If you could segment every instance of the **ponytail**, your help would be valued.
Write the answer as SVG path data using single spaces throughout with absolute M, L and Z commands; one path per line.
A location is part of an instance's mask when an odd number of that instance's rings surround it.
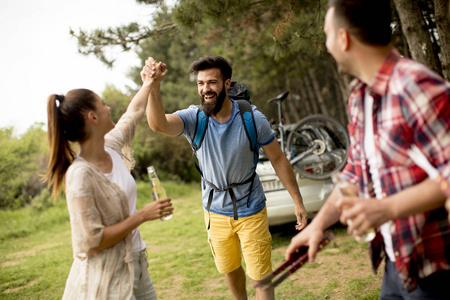
M 47 103 L 48 123 L 48 129 L 47 133 L 50 151 L 49 160 L 47 166 L 47 171 L 44 178 L 48 183 L 48 187 L 52 186 L 52 196 L 55 198 L 59 197 L 65 174 L 68 168 L 72 162 L 75 156 L 75 154 L 71 147 L 69 142 L 63 134 L 63 129 L 61 125 L 61 119 L 58 111 L 64 100 L 64 96 L 54 94 L 54 95 L 49 96 Z
M 71 146 L 70 141 L 79 142 L 85 138 L 84 125 L 84 112 L 91 110 L 95 110 L 95 101 L 97 96 L 93 91 L 82 89 L 78 89 L 69 91 L 66 96 L 53 94 L 47 99 L 48 129 L 47 133 L 50 151 L 50 155 L 44 180 L 47 181 L 49 189 L 52 185 L 52 195 L 55 199 L 59 197 L 67 170 L 73 161 L 76 155 Z

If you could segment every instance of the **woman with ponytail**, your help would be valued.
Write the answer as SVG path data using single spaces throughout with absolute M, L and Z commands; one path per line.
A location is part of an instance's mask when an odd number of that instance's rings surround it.
M 53 189 L 53 196 L 57 197 L 64 184 L 71 226 L 73 254 L 74 260 L 66 284 L 63 299 L 156 299 L 156 294 L 148 272 L 148 264 L 146 256 L 146 246 L 139 233 L 138 226 L 146 221 L 155 220 L 171 214 L 173 210 L 170 198 L 154 201 L 136 212 L 136 184 L 130 173 L 134 165 L 131 146 L 136 126 L 144 114 L 148 97 L 155 83 L 163 78 L 167 72 L 165 65 L 149 58 L 140 73 L 144 84 L 131 101 L 126 112 L 115 126 L 111 118 L 110 109 L 97 94 L 89 90 L 83 89 L 70 90 L 66 95 L 51 95 L 48 99 L 48 136 L 50 147 L 50 156 L 46 176 L 48 183 Z M 79 153 L 75 154 L 71 146 L 76 142 L 79 146 Z

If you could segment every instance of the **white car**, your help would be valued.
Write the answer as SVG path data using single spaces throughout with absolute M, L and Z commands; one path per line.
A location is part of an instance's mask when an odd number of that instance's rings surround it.
M 266 203 L 269 222 L 269 226 L 273 226 L 296 222 L 296 217 L 294 213 L 294 203 L 288 192 L 283 186 L 271 164 L 270 161 L 259 161 L 256 171 L 261 180 L 265 195 L 267 199 Z M 303 200 L 304 205 L 310 219 L 314 217 L 325 202 L 332 190 L 334 186 L 331 179 L 317 180 L 313 180 L 305 178 L 301 178 L 299 174 L 295 172 L 297 181 Z

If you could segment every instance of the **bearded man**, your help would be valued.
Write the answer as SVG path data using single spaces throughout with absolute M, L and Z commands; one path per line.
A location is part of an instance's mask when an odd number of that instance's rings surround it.
M 147 121 L 152 130 L 171 136 L 183 134 L 192 145 L 196 129 L 198 110 L 202 109 L 208 119 L 207 129 L 201 146 L 196 152 L 202 176 L 202 194 L 206 225 L 208 229 L 208 238 L 218 271 L 225 275 L 226 281 L 235 299 L 247 299 L 246 284 L 246 276 L 241 264 L 241 249 L 246 265 L 246 272 L 255 285 L 272 271 L 271 260 L 271 235 L 269 230 L 265 198 L 260 180 L 255 171 L 254 155 L 241 117 L 238 103 L 227 96 L 231 81 L 232 69 L 229 62 L 222 57 L 204 56 L 190 65 L 190 72 L 197 76 L 198 93 L 201 99 L 201 106 L 193 105 L 186 109 L 180 110 L 172 114 L 166 114 L 161 99 L 159 87 L 155 87 L 150 96 L 147 108 Z M 307 215 L 292 168 L 277 141 L 265 116 L 252 105 L 253 116 L 257 134 L 257 143 L 262 147 L 280 179 L 294 200 L 297 219 L 296 229 L 301 230 L 307 225 Z M 274 290 L 256 287 L 256 299 L 274 299 Z

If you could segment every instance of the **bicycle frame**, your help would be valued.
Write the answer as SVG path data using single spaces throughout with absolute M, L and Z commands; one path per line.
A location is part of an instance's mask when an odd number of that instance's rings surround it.
M 347 151 L 349 144 L 349 139 L 346 127 L 341 124 L 331 116 L 325 115 L 313 115 L 303 118 L 297 123 L 290 125 L 283 124 L 282 103 L 287 97 L 289 93 L 288 91 L 268 101 L 267 103 L 276 102 L 278 110 L 278 123 L 272 125 L 272 129 L 278 133 L 277 140 L 279 143 L 282 151 L 286 156 L 291 166 L 299 172 L 303 176 L 312 179 L 319 180 L 329 178 L 333 172 L 342 170 L 346 163 Z
M 282 101 L 286 99 L 289 93 L 289 91 L 287 91 L 283 93 L 272 99 L 268 100 L 268 104 L 269 103 L 277 101 L 278 117 L 278 123 L 274 129 L 278 130 L 279 136 L 279 137 L 278 141 L 280 145 L 281 149 L 286 156 L 288 154 L 286 150 L 286 140 L 285 133 L 286 135 L 286 130 L 285 126 L 283 122 L 282 107 Z

